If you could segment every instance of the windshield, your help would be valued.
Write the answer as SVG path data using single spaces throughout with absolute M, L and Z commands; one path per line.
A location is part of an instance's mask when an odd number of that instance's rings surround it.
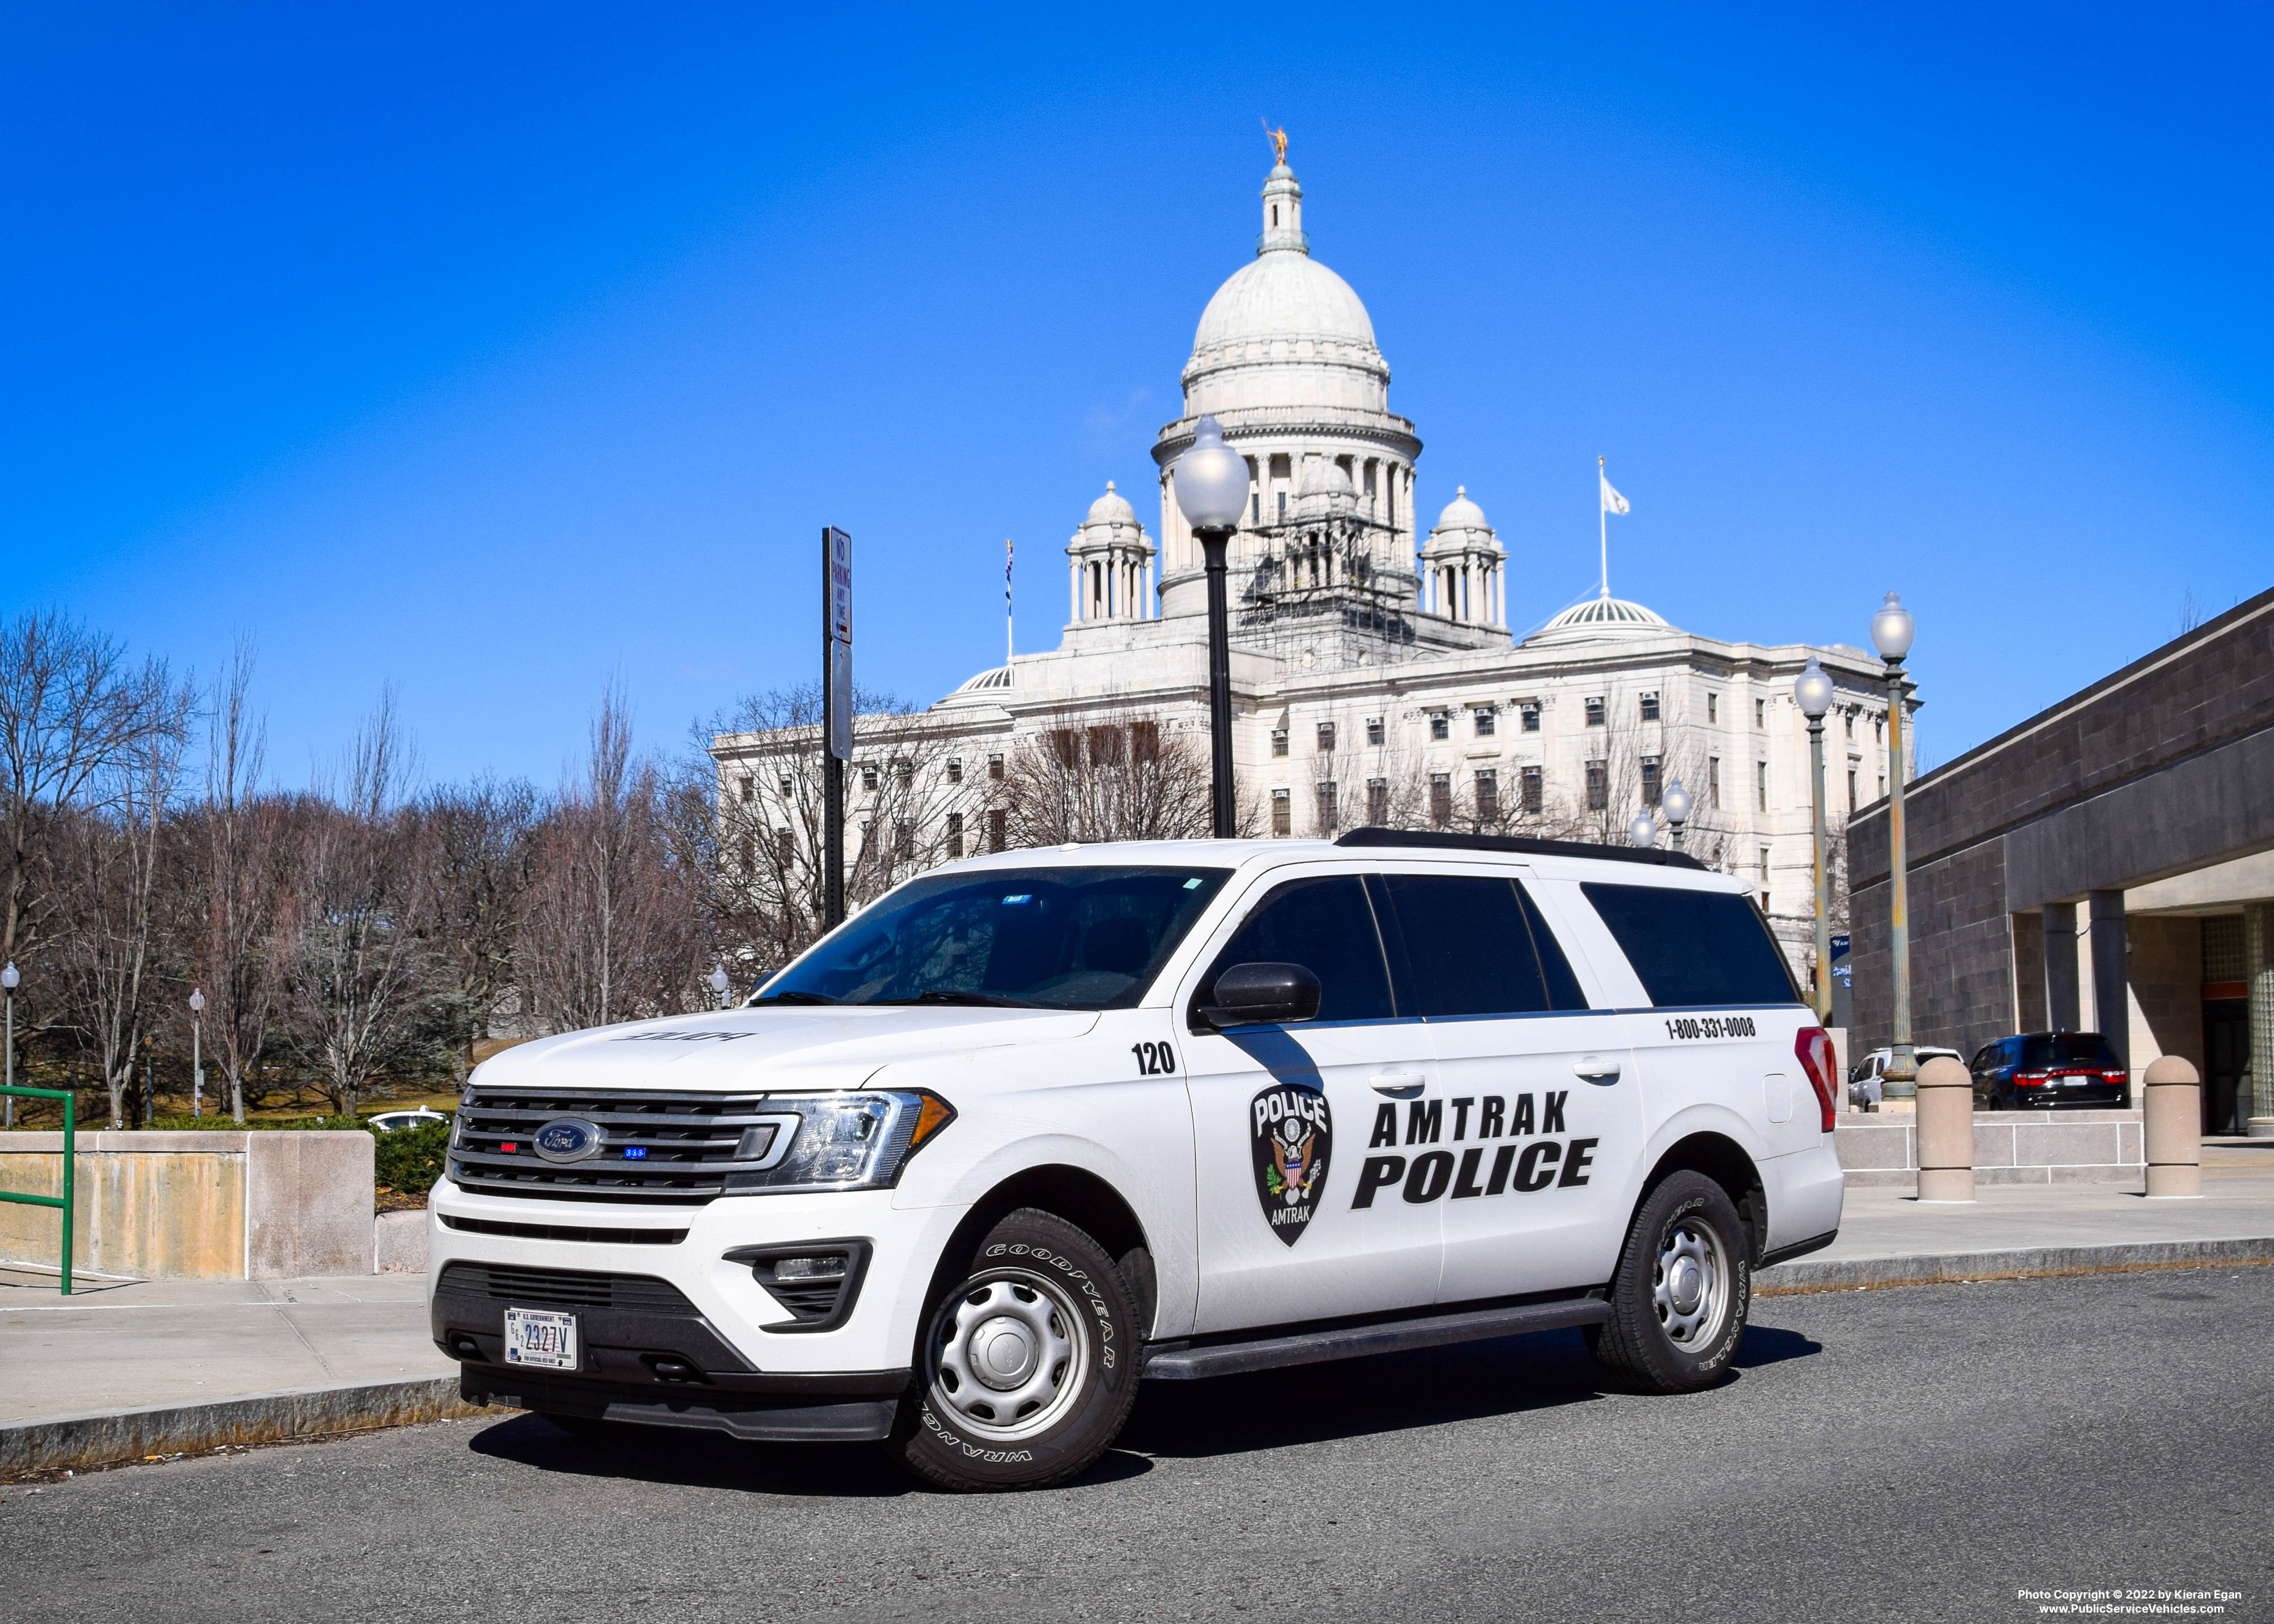
M 1095 1010 L 1132 1007 L 1231 873 L 1222 868 L 1128 867 L 988 869 L 919 879 L 888 895 L 770 981 L 752 1003 L 953 1004 Z
M 2040 1070 L 2053 1066 L 2075 1065 L 2114 1067 L 2118 1063 L 2112 1049 L 2103 1035 L 2093 1034 L 2061 1034 L 2023 1038 L 2022 1066 L 2024 1070 Z

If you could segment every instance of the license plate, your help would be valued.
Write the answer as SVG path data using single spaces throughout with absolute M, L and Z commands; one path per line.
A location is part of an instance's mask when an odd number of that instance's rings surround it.
M 2097 1083 L 2101 1080 L 2098 1077 L 2089 1075 L 2066 1075 L 2060 1080 L 2063 1085 L 2068 1086 L 2081 1086 Z
M 578 1368 L 578 1338 L 576 1317 L 573 1314 L 508 1307 L 505 1311 L 504 1329 L 505 1359 L 507 1364 L 564 1370 Z

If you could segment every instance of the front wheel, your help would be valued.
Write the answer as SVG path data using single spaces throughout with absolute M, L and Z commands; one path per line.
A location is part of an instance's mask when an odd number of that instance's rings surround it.
M 1603 1365 L 1645 1390 L 1663 1393 L 1693 1392 L 1723 1377 L 1743 1337 L 1749 1311 L 1751 1257 L 1747 1232 L 1728 1194 L 1711 1178 L 1686 1169 L 1672 1174 L 1649 1192 L 1635 1215 L 1609 1293 L 1612 1318 L 1587 1333 L 1590 1350 Z
M 1135 1304 L 1113 1261 L 1090 1236 L 1052 1214 L 1024 1207 L 1010 1214 L 990 1231 L 963 1266 L 961 1279 L 930 1311 L 917 1362 L 916 1383 L 887 1447 L 914 1473 L 940 1486 L 965 1492 L 1043 1487 L 1068 1480 L 1096 1462 L 1122 1429 L 1136 1394 L 1139 1340 Z

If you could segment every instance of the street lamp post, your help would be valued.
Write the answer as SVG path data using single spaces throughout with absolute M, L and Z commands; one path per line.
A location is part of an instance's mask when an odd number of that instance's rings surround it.
M 1902 745 L 1904 698 L 1907 688 L 1902 664 L 1915 636 L 1915 621 L 1892 590 L 1871 623 L 1873 642 L 1885 664 L 1888 690 L 1887 735 L 1888 743 L 1890 888 L 1889 911 L 1893 1003 L 1890 1063 L 1884 1076 L 1883 1098 L 1905 1099 L 1916 1098 L 1916 1066 L 1911 1029 L 1911 992 L 1906 881 Z
M 207 1002 L 200 989 L 194 988 L 188 1002 L 192 1016 L 193 1049 L 192 1092 L 193 1118 L 201 1118 L 203 1074 L 201 1058 L 201 1016 Z
M 13 997 L 20 981 L 20 974 L 11 960 L 0 971 L 0 990 L 5 990 L 5 1050 L 4 1072 L 6 1086 L 14 1087 Z M 0 1124 L 12 1129 L 14 1124 L 14 1095 L 11 1094 L 0 1097 L 4 1102 L 4 1116 L 0 1116 Z
M 1829 895 L 1826 780 L 1824 750 L 1824 719 L 1834 699 L 1834 685 L 1813 655 L 1794 685 L 1795 702 L 1807 718 L 1811 756 L 1815 910 L 1815 948 L 1814 1000 L 1818 1023 L 1829 1024 L 1832 1004 L 1830 970 Z
M 721 1010 L 729 1007 L 728 996 L 730 980 L 721 962 L 714 965 L 714 968 L 707 979 L 712 989 L 719 1000 Z
M 1668 786 L 1661 797 L 1660 807 L 1669 826 L 1672 847 L 1676 853 L 1683 851 L 1685 826 L 1691 809 L 1691 798 L 1677 777 Z
M 1246 460 L 1224 443 L 1216 417 L 1203 415 L 1195 426 L 1195 442 L 1177 461 L 1172 474 L 1178 508 L 1201 545 L 1206 573 L 1211 747 L 1212 834 L 1223 839 L 1236 833 L 1230 688 L 1226 568 L 1227 544 L 1248 503 L 1249 475 Z

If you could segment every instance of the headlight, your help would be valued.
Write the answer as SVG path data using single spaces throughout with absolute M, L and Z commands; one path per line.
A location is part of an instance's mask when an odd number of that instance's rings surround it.
M 923 1090 L 766 1097 L 763 1108 L 770 1127 L 780 1124 L 764 1147 L 751 1146 L 757 1162 L 727 1175 L 728 1194 L 883 1188 L 893 1186 L 908 1158 L 953 1121 L 956 1113 L 947 1102 Z

